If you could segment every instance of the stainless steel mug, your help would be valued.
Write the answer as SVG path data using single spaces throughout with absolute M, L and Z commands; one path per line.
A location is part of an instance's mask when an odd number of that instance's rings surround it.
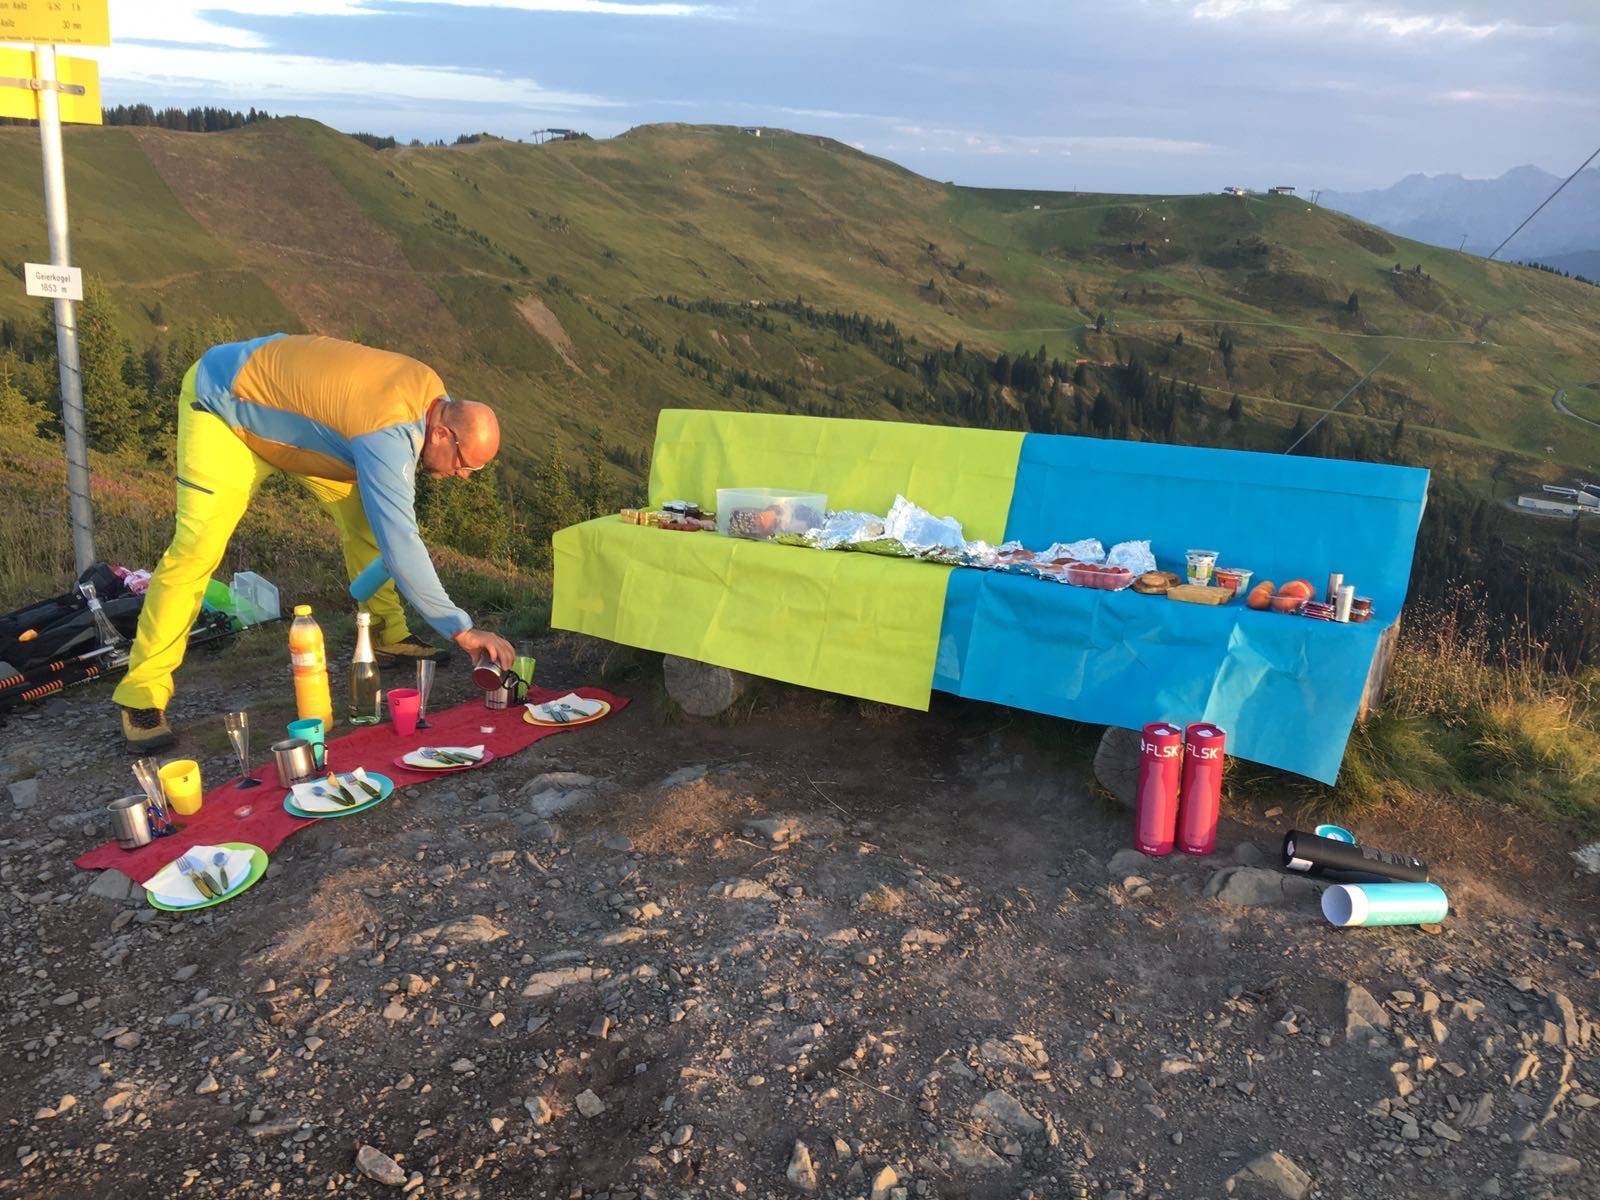
M 122 849 L 131 850 L 149 844 L 152 839 L 146 797 L 142 794 L 120 798 L 108 805 L 113 838 Z
M 286 787 L 315 778 L 318 772 L 315 750 L 309 742 L 301 738 L 290 738 L 273 744 L 271 750 L 280 784 Z
M 502 686 L 493 690 L 485 692 L 484 697 L 485 708 L 493 710 L 503 710 L 511 707 L 515 700 L 516 685 L 513 678 L 508 674 L 509 682 Z

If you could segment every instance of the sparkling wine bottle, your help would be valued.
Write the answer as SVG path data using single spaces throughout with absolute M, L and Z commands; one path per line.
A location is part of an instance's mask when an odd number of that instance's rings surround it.
M 349 719 L 352 725 L 372 725 L 379 720 L 382 696 L 380 675 L 376 664 L 371 640 L 370 613 L 360 611 L 357 615 L 357 637 L 350 675 L 350 696 Z

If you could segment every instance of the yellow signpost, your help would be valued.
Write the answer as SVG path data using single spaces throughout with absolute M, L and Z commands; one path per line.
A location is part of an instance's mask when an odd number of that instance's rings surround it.
M 109 0 L 0 0 L 0 41 L 64 45 L 110 46 Z
M 35 43 L 32 50 L 0 48 L 0 114 L 39 121 L 49 264 L 26 264 L 25 281 L 28 294 L 50 298 L 54 307 L 63 432 L 67 459 L 69 514 L 76 569 L 80 574 L 95 561 L 89 466 L 74 296 L 81 296 L 81 272 L 71 266 L 61 123 L 102 123 L 97 63 L 58 57 L 57 46 L 110 46 L 109 0 L 0 0 L 0 42 Z
M 40 72 L 37 52 L 0 46 L 0 116 L 36 120 L 41 117 L 40 102 L 42 88 L 36 87 Z M 59 96 L 60 120 L 65 123 L 103 124 L 98 65 L 94 60 L 57 57 L 57 91 Z

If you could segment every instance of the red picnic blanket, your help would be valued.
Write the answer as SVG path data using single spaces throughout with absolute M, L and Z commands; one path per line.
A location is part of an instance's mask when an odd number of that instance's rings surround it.
M 235 841 L 251 843 L 270 853 L 293 833 L 314 821 L 292 815 L 282 807 L 287 790 L 279 784 L 271 760 L 251 773 L 263 786 L 240 790 L 237 779 L 205 793 L 201 810 L 192 816 L 177 818 L 178 832 L 130 851 L 109 840 L 75 860 L 76 867 L 93 870 L 116 869 L 143 883 L 192 846 Z M 522 707 L 489 711 L 478 698 L 428 716 L 430 727 L 402 739 L 388 721 L 354 730 L 328 742 L 327 767 L 333 771 L 349 771 L 358 766 L 390 777 L 396 790 L 426 781 L 439 773 L 406 769 L 394 760 L 421 746 L 483 745 L 497 758 L 512 755 L 549 736 L 585 726 L 535 726 L 524 721 Z M 628 699 L 597 688 L 568 689 L 583 697 L 609 702 L 613 714 L 627 706 Z M 566 691 L 530 687 L 529 700 L 538 704 L 565 695 Z M 252 808 L 247 816 L 236 815 L 243 804 Z M 444 772 L 452 777 L 463 772 Z

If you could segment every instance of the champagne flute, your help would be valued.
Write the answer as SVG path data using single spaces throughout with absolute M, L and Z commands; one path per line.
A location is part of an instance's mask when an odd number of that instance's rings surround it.
M 241 777 L 235 786 L 241 789 L 259 786 L 260 782 L 251 777 L 249 742 L 250 735 L 248 711 L 238 711 L 225 714 L 225 726 L 229 739 L 238 758 L 241 773 Z
M 419 695 L 419 709 L 416 729 L 432 728 L 430 724 L 425 718 L 436 663 L 430 659 L 418 659 L 416 666 L 416 689 Z

